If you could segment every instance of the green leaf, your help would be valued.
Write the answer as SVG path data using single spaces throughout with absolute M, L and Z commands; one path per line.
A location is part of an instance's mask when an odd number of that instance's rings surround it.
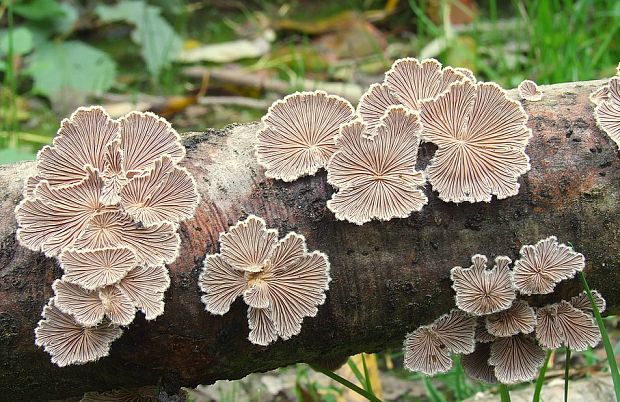
M 26 27 L 21 26 L 13 29 L 11 37 L 13 46 L 12 47 L 13 55 L 21 55 L 29 53 L 33 47 L 33 32 Z M 0 33 L 0 55 L 7 55 L 9 46 L 9 34 L 8 30 L 2 30 Z
M 131 36 L 132 40 L 141 47 L 141 55 L 146 64 L 148 70 L 153 77 L 158 77 L 162 69 L 169 67 L 182 47 L 182 40 L 166 20 L 160 14 L 162 10 L 158 7 L 149 5 L 142 1 L 121 1 L 114 6 L 100 5 L 95 9 L 99 18 L 105 23 L 118 22 L 126 22 L 135 26 Z
M 116 75 L 116 64 L 107 54 L 82 42 L 76 41 L 67 41 L 69 42 L 55 43 L 49 42 L 42 45 L 33 55 L 31 63 L 27 71 L 34 80 L 34 91 L 55 100 L 64 95 L 70 95 L 77 93 L 84 95 L 99 95 L 105 92 L 113 85 Z
M 63 7 L 55 0 L 32 0 L 28 2 L 19 2 L 14 5 L 13 8 L 14 13 L 30 20 L 42 20 L 63 15 L 64 13 Z

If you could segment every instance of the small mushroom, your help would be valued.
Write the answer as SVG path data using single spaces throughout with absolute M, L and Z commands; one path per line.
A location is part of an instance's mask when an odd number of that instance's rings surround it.
M 42 315 L 43 319 L 39 321 L 35 331 L 35 344 L 41 347 L 52 356 L 51 361 L 61 367 L 73 364 L 81 364 L 96 360 L 108 355 L 111 343 L 122 335 L 122 331 L 118 326 L 106 323 L 101 324 L 95 327 L 85 327 L 78 324 L 72 316 L 63 312 L 54 305 L 52 298 L 48 305 L 44 307 Z
M 145 320 L 153 320 L 164 313 L 164 293 L 169 288 L 170 280 L 167 269 L 163 266 L 148 266 L 138 266 L 133 269 L 116 285 L 131 301 L 134 306 L 145 314 Z
M 508 98 L 504 90 L 494 83 L 474 83 L 468 80 L 451 84 L 447 91 L 430 101 L 421 102 L 420 119 L 423 127 L 421 140 L 434 143 L 438 148 L 426 171 L 429 181 L 442 200 L 450 202 L 490 202 L 493 194 L 499 199 L 503 199 L 517 194 L 519 189 L 518 177 L 530 170 L 529 159 L 525 152 L 532 131 L 526 126 L 527 115 L 519 103 Z
M 380 124 L 382 118 L 389 107 L 394 105 L 398 105 L 399 101 L 394 97 L 385 83 L 378 84 L 376 83 L 371 85 L 367 91 L 361 97 L 355 113 L 361 117 L 362 121 L 366 124 L 366 130 L 370 133 L 374 133 L 377 128 Z
M 385 83 L 394 96 L 404 105 L 414 111 L 420 111 L 422 101 L 434 99 L 446 91 L 450 85 L 455 82 L 462 82 L 467 80 L 466 76 L 450 67 L 442 68 L 441 63 L 434 59 L 426 59 L 419 61 L 414 58 L 403 58 L 395 61 L 390 70 L 385 73 Z
M 124 247 L 117 247 L 113 248 L 109 248 L 90 250 L 83 250 L 70 249 L 66 250 L 60 255 L 59 259 L 64 272 L 63 280 L 75 284 L 79 285 L 86 289 L 94 290 L 98 288 L 116 283 L 126 275 L 136 264 L 136 259 L 135 254 L 130 248 Z
M 480 380 L 490 384 L 498 383 L 494 371 L 494 367 L 488 363 L 491 351 L 491 343 L 477 343 L 473 352 L 462 356 L 461 359 L 461 363 L 464 371 L 470 378 Z
M 513 272 L 513 283 L 520 293 L 528 295 L 535 294 L 545 294 L 552 293 L 556 284 L 563 280 L 572 278 L 578 272 L 582 271 L 585 266 L 585 259 L 582 254 L 574 252 L 572 248 L 558 242 L 554 235 L 537 242 L 536 245 L 524 245 L 520 251 L 521 258 L 515 262 Z
M 402 106 L 390 106 L 384 115 L 379 126 L 374 133 L 368 133 L 366 124 L 359 120 L 342 125 L 336 141 L 338 149 L 327 166 L 328 173 L 327 178 L 328 182 L 339 189 L 327 203 L 328 208 L 334 213 L 337 219 L 344 220 L 360 225 L 373 219 L 386 221 L 395 218 L 405 218 L 415 211 L 421 210 L 428 200 L 421 188 L 425 182 L 424 175 L 415 169 L 419 141 L 418 136 L 421 129 L 417 114 L 409 112 Z
M 579 294 L 571 298 L 570 303 L 572 306 L 587 313 L 592 313 L 593 309 L 590 301 L 585 290 Z M 600 293 L 596 290 L 592 290 L 591 292 L 596 305 L 600 313 L 604 312 L 606 308 L 606 301 Z
M 605 85 L 598 88 L 592 92 L 589 96 L 589 100 L 596 105 L 598 105 L 610 98 L 609 97 L 609 89 L 608 85 Z
M 513 336 L 496 339 L 491 345 L 491 351 L 488 363 L 494 367 L 494 371 L 499 383 L 510 384 L 533 380 L 537 375 L 539 370 L 544 363 L 545 353 L 534 341 L 531 337 L 523 334 L 518 334 Z
M 177 228 L 173 223 L 166 223 L 146 227 L 138 225 L 127 215 L 117 210 L 100 213 L 95 215 L 86 226 L 74 244 L 74 248 L 87 249 L 111 248 L 123 246 L 128 247 L 135 253 L 137 263 L 153 265 L 159 265 L 171 263 L 177 258 L 180 245 L 180 236 L 176 233 Z
M 127 175 L 140 174 L 151 170 L 153 166 L 162 156 L 166 155 L 176 164 L 185 157 L 185 149 L 181 143 L 179 134 L 173 129 L 168 121 L 150 112 L 132 112 L 118 120 L 120 124 L 120 144 L 123 151 L 122 169 Z
M 554 349 L 564 345 L 569 348 L 576 351 L 582 351 L 595 346 L 600 342 L 601 338 L 600 332 L 591 314 L 589 314 L 573 306 L 569 302 L 563 301 L 538 309 L 537 316 L 536 336 L 539 343 L 542 347 L 549 349 Z
M 91 290 L 85 289 L 80 286 L 60 280 L 56 280 L 52 286 L 55 293 L 54 304 L 63 312 L 74 316 L 77 322 L 81 325 L 90 327 L 98 325 L 106 316 L 113 324 L 120 325 L 128 325 L 133 321 L 135 314 L 135 308 L 130 299 L 118 289 L 113 286 L 109 286 L 98 290 Z
M 165 155 L 153 161 L 155 167 L 147 173 L 129 179 L 120 191 L 120 202 L 124 211 L 131 215 L 134 221 L 139 222 L 146 226 L 151 226 L 166 223 L 177 223 L 192 217 L 199 202 L 199 196 L 194 179 L 187 170 L 176 165 L 171 157 Z
M 41 179 L 47 181 L 51 187 L 62 186 L 80 183 L 86 175 L 85 166 L 89 165 L 100 172 L 104 170 L 106 148 L 118 135 L 120 125 L 108 115 L 102 107 L 98 106 L 80 107 L 67 119 L 63 120 L 52 145 L 44 147 L 37 155 L 37 171 Z
M 350 103 L 341 97 L 328 94 L 322 91 L 297 92 L 277 101 L 269 108 L 268 113 L 261 119 L 265 127 L 257 133 L 257 155 L 258 163 L 266 169 L 265 175 L 270 178 L 278 179 L 289 182 L 297 179 L 302 176 L 315 174 L 319 168 L 324 167 L 329 159 L 336 150 L 334 139 L 338 132 L 339 126 L 354 118 L 354 110 Z
M 86 176 L 80 182 L 63 187 L 52 187 L 47 180 L 42 180 L 37 186 L 34 192 L 35 198 L 26 198 L 15 208 L 15 215 L 19 226 L 16 237 L 22 245 L 36 251 L 42 250 L 48 256 L 58 256 L 63 249 L 71 246 L 92 217 L 106 208 L 100 199 L 103 182 L 98 170 L 86 165 L 85 172 Z
M 620 76 L 612 77 L 606 86 L 609 92 L 608 97 L 599 102 L 595 108 L 594 111 L 598 127 L 602 130 L 620 147 Z
M 471 258 L 472 264 L 469 268 L 455 267 L 451 269 L 452 286 L 456 293 L 456 304 L 462 310 L 478 316 L 485 315 L 505 310 L 511 306 L 516 296 L 511 281 L 509 265 L 511 261 L 508 257 L 500 256 L 495 259 L 495 266 L 491 269 L 487 270 L 487 259 L 485 255 L 476 254 Z
M 404 366 L 411 371 L 419 371 L 429 375 L 448 371 L 452 365 L 450 353 L 468 354 L 474 352 L 474 336 L 477 319 L 461 311 L 455 309 L 441 317 L 431 324 L 420 327 L 406 336 L 404 343 Z
M 524 80 L 519 84 L 518 89 L 519 94 L 522 99 L 529 101 L 535 102 L 541 100 L 543 96 L 543 92 L 540 90 L 535 82 L 530 80 Z
M 533 308 L 529 306 L 527 302 L 523 300 L 515 300 L 510 308 L 490 315 L 486 317 L 486 327 L 489 333 L 498 337 L 508 337 L 519 333 L 528 334 L 534 331 L 536 323 L 536 315 Z
M 329 281 L 329 263 L 326 255 L 317 251 L 307 252 L 304 237 L 292 232 L 279 241 L 277 230 L 267 229 L 264 220 L 252 215 L 245 220 L 239 222 L 220 236 L 221 250 L 220 254 L 206 256 L 203 269 L 199 278 L 199 287 L 205 293 L 201 298 L 208 312 L 221 315 L 227 312 L 235 299 L 242 296 L 248 307 L 248 317 L 250 330 L 249 339 L 253 344 L 266 345 L 280 337 L 285 340 L 301 332 L 301 323 L 305 317 L 313 317 L 317 314 L 318 306 L 324 303 Z

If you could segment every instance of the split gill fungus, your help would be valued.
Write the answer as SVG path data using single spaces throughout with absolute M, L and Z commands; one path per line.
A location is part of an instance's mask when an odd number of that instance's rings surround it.
M 122 335 L 122 328 L 133 321 L 137 310 L 141 311 L 147 320 L 152 320 L 164 313 L 163 295 L 171 282 L 165 264 L 172 263 L 177 257 L 181 241 L 177 232 L 179 222 L 192 218 L 200 198 L 193 178 L 181 164 L 186 153 L 178 134 L 167 121 L 151 113 L 133 112 L 117 120 L 112 120 L 100 106 L 80 108 L 63 121 L 51 146 L 44 147 L 37 156 L 36 173 L 26 181 L 23 199 L 14 211 L 18 225 L 17 238 L 21 245 L 57 259 L 65 275 L 53 283 L 54 296 L 45 308 L 35 331 L 35 343 L 45 349 L 59 366 L 86 363 L 107 355 L 112 341 Z

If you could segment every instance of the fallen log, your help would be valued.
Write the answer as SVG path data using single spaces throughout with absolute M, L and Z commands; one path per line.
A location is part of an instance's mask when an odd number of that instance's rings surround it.
M 610 314 L 620 310 L 620 164 L 617 146 L 596 126 L 588 96 L 603 81 L 544 85 L 545 96 L 541 102 L 524 102 L 534 136 L 527 149 L 533 169 L 522 179 L 519 195 L 498 202 L 457 205 L 443 202 L 428 190 L 430 202 L 420 213 L 387 222 L 373 222 L 360 226 L 336 220 L 325 204 L 331 193 L 324 172 L 289 183 L 266 179 L 254 158 L 254 140 L 259 124 L 236 125 L 184 136 L 188 154 L 184 164 L 195 176 L 203 199 L 195 217 L 181 226 L 181 253 L 177 261 L 169 266 L 172 283 L 166 294 L 166 313 L 152 323 L 138 318 L 112 346 L 111 355 L 95 363 L 59 368 L 52 364 L 48 355 L 34 345 L 34 330 L 43 306 L 52 295 L 51 282 L 62 275 L 55 261 L 16 244 L 13 210 L 21 198 L 23 179 L 32 172 L 33 163 L 0 166 L 0 387 L 3 400 L 43 400 L 80 395 L 84 392 L 160 383 L 168 390 L 242 376 L 298 362 L 311 362 L 328 365 L 361 351 L 372 352 L 400 346 L 406 332 L 431 321 L 455 306 L 448 272 L 453 266 L 468 264 L 471 254 L 507 255 L 515 259 L 521 246 L 554 234 L 563 242 L 570 242 L 586 256 L 588 281 L 607 298 Z M 218 234 L 250 213 L 261 216 L 283 236 L 291 229 L 307 236 L 309 250 L 317 249 L 329 254 L 333 275 L 327 300 L 315 318 L 306 318 L 300 335 L 264 348 L 247 342 L 246 308 L 239 299 L 225 316 L 209 316 L 200 300 L 197 279 L 205 253 L 217 253 Z M 575 294 L 580 290 L 578 279 L 562 284 L 553 296 L 530 299 L 535 304 Z M 423 146 L 426 162 L 432 148 Z

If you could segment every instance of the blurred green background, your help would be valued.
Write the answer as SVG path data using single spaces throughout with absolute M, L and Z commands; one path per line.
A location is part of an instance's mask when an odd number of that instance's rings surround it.
M 395 59 L 406 56 L 435 57 L 445 64 L 471 68 L 481 80 L 492 80 L 509 89 L 527 77 L 541 84 L 602 78 L 613 75 L 620 56 L 618 39 L 620 24 L 620 2 L 611 0 L 549 1 L 427 0 L 356 0 L 334 1 L 293 0 L 248 1 L 215 0 L 211 1 L 154 0 L 86 1 L 56 0 L 0 0 L 0 164 L 35 158 L 37 150 L 52 141 L 61 120 L 82 104 L 102 104 L 115 118 L 133 110 L 151 110 L 171 120 L 177 131 L 192 131 L 259 119 L 272 101 L 298 89 L 321 89 L 342 95 L 355 103 L 369 84 L 382 80 L 383 73 Z

